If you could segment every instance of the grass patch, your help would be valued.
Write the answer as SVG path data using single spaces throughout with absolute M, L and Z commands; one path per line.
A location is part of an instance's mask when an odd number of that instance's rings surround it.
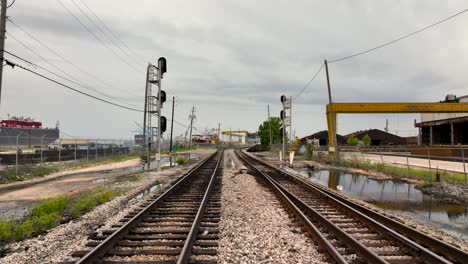
M 128 181 L 132 182 L 136 182 L 141 180 L 144 177 L 145 173 L 136 173 L 138 174 L 134 174 L 128 177 Z
M 176 163 L 179 165 L 183 165 L 187 163 L 188 159 L 184 157 L 179 157 L 176 159 Z
M 7 243 L 15 241 L 20 241 L 27 238 L 44 233 L 45 231 L 55 227 L 63 221 L 76 218 L 92 210 L 97 206 L 105 203 L 122 194 L 124 190 L 108 189 L 97 189 L 80 195 L 74 198 L 64 197 L 53 198 L 45 201 L 35 206 L 25 218 L 21 221 L 12 221 L 0 220 L 0 243 Z

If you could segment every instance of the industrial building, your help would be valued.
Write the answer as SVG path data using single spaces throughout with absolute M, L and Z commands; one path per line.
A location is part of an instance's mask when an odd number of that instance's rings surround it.
M 370 129 L 368 130 L 356 131 L 345 136 L 346 140 L 353 135 L 360 140 L 366 135 L 368 135 L 371 139 L 371 145 L 373 146 L 394 145 L 405 145 L 406 143 L 406 139 L 390 133 L 377 129 Z
M 419 128 L 419 133 L 418 140 L 420 145 L 445 145 L 468 144 L 468 113 L 421 113 L 421 122 L 415 123 L 415 127 Z M 447 95 L 447 96 L 444 102 L 468 102 L 468 95 L 457 97 L 453 95 Z
M 308 136 L 301 138 L 300 141 L 303 144 L 307 143 L 322 146 L 328 146 L 329 139 L 328 138 L 328 133 L 327 129 L 322 131 L 318 132 Z M 339 146 L 340 145 L 346 144 L 346 140 L 344 136 L 337 134 L 337 138 Z

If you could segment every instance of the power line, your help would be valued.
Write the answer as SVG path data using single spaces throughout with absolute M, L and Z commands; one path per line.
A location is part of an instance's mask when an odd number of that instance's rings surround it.
M 91 77 L 97 81 L 113 89 L 122 91 L 124 90 L 114 88 L 112 85 L 106 82 L 94 75 L 78 66 L 74 63 L 60 54 L 33 35 L 26 30 L 22 27 L 17 24 L 10 18 L 8 18 L 8 21 L 23 32 L 32 39 L 34 40 L 44 47 L 52 53 L 81 72 Z
M 135 71 L 139 73 L 140 71 L 137 69 L 112 49 L 103 41 L 92 31 L 77 17 L 73 14 L 70 9 L 69 9 L 59 0 L 56 1 L 74 18 L 88 33 L 89 33 L 97 40 L 107 49 L 113 53 L 116 56 L 124 63 Z
M 95 26 L 102 34 L 105 38 L 120 50 L 124 55 L 129 57 L 130 59 L 134 59 L 134 58 L 125 52 L 120 46 L 120 45 L 116 43 L 113 39 L 109 37 L 107 33 L 103 31 L 99 25 L 93 20 L 89 17 L 87 13 L 83 11 L 83 9 L 73 0 L 71 0 L 71 1 L 76 8 Z M 139 65 L 137 62 L 138 66 L 140 66 L 142 65 Z
M 413 32 L 403 36 L 396 39 L 382 44 L 373 48 L 365 50 L 361 52 L 344 57 L 337 59 L 329 61 L 329 63 L 332 63 L 348 59 L 365 54 L 366 53 L 373 51 L 378 49 L 392 44 L 417 34 L 428 29 L 440 24 L 451 19 L 464 13 L 468 11 L 468 9 L 465 9 L 453 15 L 443 19 L 430 25 Z
M 35 67 L 40 68 L 60 78 L 68 81 L 88 90 L 95 92 L 101 95 L 118 101 L 125 104 L 130 105 L 133 107 L 137 107 L 133 105 L 128 103 L 127 103 L 116 97 L 109 95 L 87 85 L 53 64 L 44 57 L 39 54 L 39 53 L 17 39 L 9 33 L 7 32 L 8 36 L 9 36 L 16 41 L 25 48 L 34 54 L 38 57 L 43 60 L 52 67 L 57 70 L 61 72 L 69 78 L 64 77 L 36 64 L 26 60 L 20 57 L 19 56 L 5 50 L 4 51 L 11 55 L 28 63 Z
M 94 16 L 104 27 L 107 31 L 111 33 L 111 34 L 114 38 L 122 43 L 127 49 L 146 63 L 146 60 L 136 52 L 132 49 L 116 34 L 108 27 L 86 3 L 84 0 L 80 0 L 83 4 Z
M 17 63 L 12 62 L 5 59 L 3 60 L 9 65 L 15 66 L 19 68 L 29 72 L 35 75 L 47 80 L 56 84 L 63 87 L 78 93 L 94 99 L 114 106 L 133 111 L 140 112 L 144 112 L 141 110 L 137 109 L 118 104 L 98 97 L 85 92 L 84 92 L 72 87 L 53 79 L 37 72 L 23 66 Z
M 320 73 L 324 66 L 324 64 L 321 64 L 321 66 L 318 70 L 314 75 L 312 78 L 304 87 L 293 99 L 294 100 L 302 94 L 312 82 L 318 75 Z

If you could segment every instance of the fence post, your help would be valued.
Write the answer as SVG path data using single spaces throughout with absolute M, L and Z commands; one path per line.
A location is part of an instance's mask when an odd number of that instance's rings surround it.
M 18 163 L 19 147 L 19 137 L 22 133 L 21 131 L 20 135 L 19 133 L 16 139 L 16 158 L 15 175 L 17 178 L 18 172 Z
M 467 183 L 467 177 L 466 168 L 465 161 L 464 150 L 463 145 L 460 145 L 461 149 L 462 157 L 463 166 L 464 174 L 464 179 L 466 185 Z
M 407 147 L 405 144 L 405 151 L 407 163 L 407 176 L 406 174 L 407 178 L 409 174 L 409 160 Z
M 429 165 L 430 177 L 431 183 L 432 181 L 432 176 L 431 161 L 430 148 L 428 148 L 428 159 Z
M 75 139 L 75 144 L 74 155 L 74 159 L 76 162 L 77 158 L 77 146 L 76 141 Z
M 58 149 L 59 151 L 59 155 L 58 160 L 60 164 L 61 161 L 61 152 L 62 144 L 61 140 L 62 140 L 60 137 L 59 141 L 59 145 Z
M 43 135 L 41 138 L 41 146 L 40 159 L 40 163 L 42 167 L 43 161 L 43 140 L 46 135 Z
M 87 157 L 86 155 L 87 159 L 87 162 L 89 162 L 89 150 L 90 146 L 89 142 L 90 142 L 88 139 L 87 150 Z
M 98 158 L 98 147 L 97 138 L 95 141 L 95 160 L 99 159 Z
M 384 164 L 383 155 L 382 156 L 382 151 L 379 146 L 379 153 L 381 158 L 382 164 Z

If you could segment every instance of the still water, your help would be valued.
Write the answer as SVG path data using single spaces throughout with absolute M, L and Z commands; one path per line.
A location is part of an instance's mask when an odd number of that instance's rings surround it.
M 423 193 L 417 189 L 411 184 L 389 180 L 377 180 L 365 175 L 355 175 L 339 171 L 315 171 L 301 170 L 300 174 L 332 189 L 336 189 L 338 184 L 343 187 L 342 192 L 346 194 L 373 204 L 378 207 L 385 209 L 399 212 L 399 213 L 412 218 L 422 223 L 428 224 L 441 229 L 451 234 L 462 238 L 468 241 L 468 205 L 455 205 L 444 202 Z

